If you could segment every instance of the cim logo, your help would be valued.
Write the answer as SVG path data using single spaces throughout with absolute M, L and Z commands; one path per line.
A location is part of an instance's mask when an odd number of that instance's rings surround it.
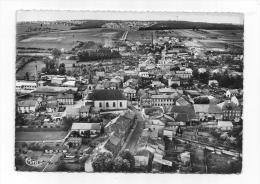
M 38 160 L 35 160 L 30 158 L 26 158 L 25 163 L 30 166 L 39 167 L 41 166 L 43 162 Z

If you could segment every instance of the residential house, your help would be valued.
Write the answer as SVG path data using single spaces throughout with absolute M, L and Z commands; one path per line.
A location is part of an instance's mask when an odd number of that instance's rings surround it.
M 181 80 L 177 77 L 172 77 L 168 79 L 168 86 L 170 87 L 174 84 L 178 86 L 182 85 L 181 84 Z
M 92 106 L 89 105 L 87 106 L 81 106 L 79 110 L 79 117 L 81 118 L 85 118 L 89 116 L 90 112 L 90 107 Z
M 208 85 L 213 87 L 217 87 L 219 84 L 217 80 L 209 80 L 208 83 Z
M 61 76 L 55 76 L 57 77 L 53 77 L 51 80 L 52 85 L 53 84 L 56 84 L 61 85 L 64 81 L 65 83 L 66 78 Z
M 154 88 L 159 87 L 163 87 L 166 85 L 159 81 L 152 81 L 151 87 L 152 86 Z
M 76 81 L 67 81 L 63 83 L 62 86 L 69 87 L 75 87 Z
M 220 107 L 214 104 L 194 104 L 195 113 L 197 118 L 201 121 L 210 119 L 215 120 L 221 120 L 223 116 L 222 113 L 222 111 Z
M 73 94 L 61 93 L 59 95 L 58 93 L 57 100 L 60 104 L 67 105 L 73 105 L 74 103 L 74 96 Z
M 73 123 L 71 128 L 71 132 L 75 131 L 79 133 L 81 135 L 85 133 L 87 131 L 91 132 L 90 133 L 90 135 L 95 135 L 99 134 L 101 130 L 101 126 L 100 123 L 80 123 L 77 122 Z
M 147 72 L 139 72 L 139 76 L 145 78 L 149 78 L 149 73 Z
M 128 100 L 132 101 L 136 99 L 136 90 L 135 89 L 130 87 L 127 87 L 123 89 L 123 93 Z
M 225 94 L 227 96 L 225 97 L 231 98 L 233 96 L 239 96 L 240 95 L 240 91 L 237 89 L 231 89 L 233 90 L 229 89 L 231 90 L 227 90 Z
M 175 106 L 171 106 L 167 111 L 166 114 L 174 118 L 176 122 L 182 122 L 187 124 L 191 124 L 198 119 L 196 119 L 195 111 L 194 107 L 191 105 L 187 105 L 181 106 L 173 105 Z
M 157 135 L 156 137 L 158 137 L 158 135 L 162 135 L 163 134 L 163 130 L 165 126 L 165 125 L 166 124 L 161 121 L 157 119 L 151 119 L 153 120 L 149 120 L 147 123 L 146 121 L 145 128 L 147 128 L 153 131 L 156 131 Z
M 230 130 L 232 130 L 233 126 L 232 122 L 230 121 L 218 121 L 217 124 L 218 122 L 217 127 L 218 128 L 225 131 Z
M 184 70 L 178 70 L 180 71 L 175 71 L 175 76 L 181 79 L 188 79 L 192 77 L 192 72 Z
M 226 101 L 218 105 L 222 108 L 223 116 L 223 120 L 232 121 L 236 119 L 240 119 L 242 115 L 242 111 L 241 107 L 230 101 Z
M 39 107 L 39 102 L 36 100 L 28 99 L 30 100 L 19 101 L 17 105 L 17 109 L 19 113 L 34 113 Z
M 59 108 L 59 103 L 56 101 L 48 101 L 46 105 L 46 112 L 51 113 L 57 112 Z

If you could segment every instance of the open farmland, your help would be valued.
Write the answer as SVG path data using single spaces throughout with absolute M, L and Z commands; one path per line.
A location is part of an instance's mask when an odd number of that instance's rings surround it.
M 152 37 L 152 35 L 154 31 L 129 31 L 128 35 L 127 36 L 127 40 L 131 41 L 132 42 L 148 43 L 151 43 Z
M 64 48 L 65 50 L 69 50 L 75 45 L 76 41 L 82 41 L 84 42 L 89 41 L 93 41 L 105 45 L 107 41 L 111 40 L 115 40 L 119 39 L 122 35 L 123 31 L 118 30 L 102 29 L 84 29 L 80 30 L 73 30 L 54 32 L 42 33 L 19 41 L 17 44 L 18 47 L 24 47 L 29 48 L 31 47 L 48 49 L 46 48 L 57 48 L 59 49 Z
M 227 48 L 234 50 L 243 48 L 243 42 L 244 44 L 243 37 L 243 31 L 241 30 L 199 30 L 195 31 L 190 29 L 191 30 L 187 30 L 179 29 L 174 31 L 170 34 L 174 35 L 184 37 L 189 39 L 183 42 L 186 46 L 191 47 L 195 47 L 207 49 L 213 49 L 223 51 Z

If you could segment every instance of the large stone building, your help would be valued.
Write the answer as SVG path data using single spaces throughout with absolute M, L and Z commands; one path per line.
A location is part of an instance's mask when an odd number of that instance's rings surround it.
M 157 94 L 144 96 L 141 98 L 141 102 L 142 106 L 170 106 L 175 105 L 176 97 L 177 99 L 178 95 L 177 93 L 175 94 L 176 93 L 168 95 L 166 94 Z
M 120 90 L 109 90 L 105 89 L 103 90 L 94 90 L 92 94 L 89 97 L 89 99 L 93 101 L 95 109 L 96 108 L 102 110 L 122 110 L 127 109 L 127 100 Z

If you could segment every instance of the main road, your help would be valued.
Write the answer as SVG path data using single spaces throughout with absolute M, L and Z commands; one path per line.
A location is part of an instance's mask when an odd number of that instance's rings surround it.
M 136 118 L 135 123 L 136 123 L 134 127 L 131 132 L 130 132 L 126 141 L 122 149 L 123 150 L 127 149 L 128 150 L 133 153 L 135 152 L 137 143 L 141 135 L 144 128 L 145 122 L 145 121 L 142 116 L 139 110 L 134 110 L 136 114 Z

